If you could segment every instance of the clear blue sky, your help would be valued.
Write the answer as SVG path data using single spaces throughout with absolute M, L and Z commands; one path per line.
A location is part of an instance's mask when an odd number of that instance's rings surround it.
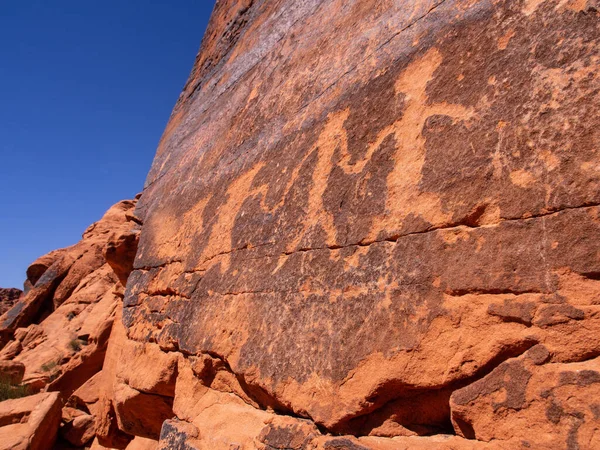
M 214 3 L 209 0 L 2 0 L 0 4 L 0 287 L 22 287 L 27 266 L 38 257 L 52 250 L 76 243 L 87 226 L 100 218 L 106 209 L 121 199 L 131 198 L 141 190 L 166 122 L 190 71 Z

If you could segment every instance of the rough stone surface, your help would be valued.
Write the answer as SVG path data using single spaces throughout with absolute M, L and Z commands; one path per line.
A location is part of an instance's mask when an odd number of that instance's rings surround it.
M 307 420 L 318 428 L 307 442 L 326 448 L 373 448 L 423 442 L 443 448 L 516 447 L 551 448 L 550 440 L 582 448 L 594 444 L 598 415 L 578 404 L 560 406 L 565 413 L 558 422 L 538 407 L 495 409 L 506 394 L 537 401 L 540 392 L 513 394 L 528 383 L 512 371 L 534 349 L 544 348 L 548 356 L 531 371 L 532 386 L 543 386 L 545 377 L 578 364 L 588 364 L 600 354 L 600 162 L 599 3 L 595 0 L 259 1 L 218 1 L 191 75 L 172 114 L 135 213 L 143 223 L 134 268 L 127 282 L 122 315 L 129 339 L 169 354 L 181 352 L 173 402 L 176 419 L 163 425 L 161 445 L 208 449 L 207 438 L 244 448 L 285 448 L 259 441 L 264 435 L 261 414 Z M 556 402 L 587 398 L 595 389 L 570 386 L 555 394 Z M 229 429 L 218 420 L 244 414 L 251 416 L 247 425 Z M 458 400 L 490 378 L 482 394 L 462 403 Z M 530 435 L 526 423 L 537 423 L 548 434 Z M 301 432 L 293 438 L 293 449 L 305 446 Z M 181 384 L 193 386 L 185 396 L 178 394 Z M 183 402 L 201 396 L 188 412 Z M 546 380 L 546 389 L 557 389 L 558 381 Z M 325 432 L 356 437 L 329 438 Z M 441 443 L 440 436 L 459 434 Z
M 8 311 L 21 296 L 24 292 L 19 289 L 13 288 L 0 288 L 0 315 L 1 315 Z
M 515 449 L 592 449 L 600 447 L 600 339 L 600 3 L 596 0 L 218 0 L 188 81 L 167 125 L 142 195 L 114 206 L 84 233 L 81 243 L 40 257 L 28 270 L 24 295 L 0 319 L 0 359 L 25 365 L 23 383 L 33 390 L 57 391 L 52 398 L 63 400 L 61 436 L 94 449 L 270 450 Z
M 20 384 L 22 382 L 25 372 L 25 365 L 17 361 L 6 361 L 0 360 L 0 380 L 3 382 L 8 382 L 14 385 Z
M 12 338 L 0 353 L 0 359 L 11 360 L 24 364 L 26 369 L 23 382 L 36 390 L 47 387 L 53 391 L 59 391 L 64 399 L 102 368 L 103 362 L 116 308 L 122 303 L 115 287 L 119 283 L 118 278 L 102 256 L 103 249 L 109 242 L 137 225 L 129 221 L 125 216 L 133 210 L 135 202 L 123 201 L 112 207 L 100 221 L 88 228 L 79 243 L 69 248 L 53 252 L 35 262 L 28 272 L 28 280 L 35 283 L 30 291 L 10 310 L 0 318 L 3 336 Z
M 92 440 L 95 436 L 95 429 L 94 416 L 87 414 L 80 414 L 73 418 L 66 424 L 65 424 L 61 430 L 61 434 L 63 438 L 76 447 L 82 447 Z
M 136 436 L 127 447 L 127 450 L 157 450 L 158 446 L 158 441 L 137 436 Z
M 27 436 L 48 436 L 34 448 L 50 449 L 62 418 L 58 448 L 69 448 L 89 445 L 96 436 L 108 447 L 124 449 L 134 437 L 118 429 L 112 401 L 115 372 L 110 370 L 111 363 L 107 363 L 107 372 L 103 370 L 108 349 L 113 334 L 114 322 L 122 329 L 121 318 L 123 290 L 120 277 L 128 278 L 126 271 L 133 259 L 129 246 L 136 246 L 130 236 L 138 236 L 139 222 L 133 215 L 134 201 L 123 201 L 113 206 L 101 219 L 86 230 L 81 241 L 74 246 L 52 252 L 33 263 L 27 273 L 30 289 L 13 307 L 0 318 L 4 348 L 0 352 L 0 375 L 5 383 L 13 384 L 10 395 L 34 393 L 40 391 L 55 391 L 51 398 L 58 398 L 58 421 L 55 429 L 48 429 L 43 421 L 30 421 L 30 412 L 19 419 L 28 427 L 19 425 L 20 431 L 5 431 L 10 438 L 8 448 L 28 448 Z M 115 243 L 122 243 L 116 247 L 122 259 L 113 269 L 107 258 Z M 35 396 L 22 399 L 25 405 L 39 398 Z
M 551 355 L 543 346 L 536 346 L 520 357 L 506 361 L 481 380 L 454 392 L 451 397 L 452 419 L 459 434 L 470 439 L 489 441 L 495 439 L 518 442 L 525 447 L 542 446 L 546 448 L 589 449 L 600 448 L 600 424 L 599 420 L 600 406 L 600 359 L 596 358 L 584 362 L 544 364 Z
M 47 450 L 51 448 L 56 438 L 61 419 L 61 406 L 58 393 L 43 393 L 19 399 L 6 400 L 0 403 L 0 450 Z

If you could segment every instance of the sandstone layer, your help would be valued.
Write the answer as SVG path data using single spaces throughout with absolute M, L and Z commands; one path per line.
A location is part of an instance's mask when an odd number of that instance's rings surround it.
M 118 203 L 72 247 L 47 254 L 27 269 L 26 294 L 0 318 L 1 370 L 11 374 L 14 384 L 58 398 L 62 417 L 52 425 L 61 445 L 99 449 L 271 450 L 514 449 L 600 449 L 600 6 L 597 0 L 219 0 L 216 5 L 192 71 L 165 130 L 141 199 Z M 29 407 L 29 397 L 10 401 Z
M 136 212 L 144 223 L 133 271 L 127 283 L 123 314 L 127 336 L 161 364 L 162 382 L 176 377 L 174 394 L 158 393 L 158 379 L 147 389 L 125 372 L 122 398 L 136 398 L 136 393 L 172 398 L 176 419 L 163 422 L 161 446 L 185 448 L 365 448 L 477 448 L 594 448 L 600 424 L 593 398 L 600 352 L 600 223 L 599 90 L 600 24 L 597 0 L 270 1 L 218 1 L 189 80 L 170 118 Z M 147 438 L 157 434 L 139 422 L 130 432 Z M 178 370 L 169 369 L 177 354 Z

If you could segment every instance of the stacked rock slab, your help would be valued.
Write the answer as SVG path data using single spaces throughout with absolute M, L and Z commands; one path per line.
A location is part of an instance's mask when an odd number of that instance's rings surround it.
M 1 398 L 13 398 L 0 403 L 0 449 L 51 449 L 57 437 L 61 443 L 82 447 L 89 444 L 97 436 L 110 442 L 116 441 L 124 448 L 135 438 L 122 432 L 115 426 L 111 427 L 110 403 L 95 403 L 89 399 L 92 385 L 95 397 L 104 400 L 111 394 L 112 378 L 105 374 L 104 367 L 110 341 L 114 341 L 114 321 L 121 327 L 121 313 L 124 288 L 120 280 L 126 280 L 128 273 L 124 274 L 132 264 L 136 249 L 139 221 L 133 214 L 136 201 L 122 201 L 110 208 L 102 218 L 86 230 L 80 242 L 71 247 L 54 251 L 38 259 L 27 270 L 26 292 L 0 319 L 0 332 L 3 339 L 0 355 Z M 111 383 L 93 382 L 110 378 Z
M 131 349 L 121 373 L 116 404 L 160 405 L 153 420 L 129 407 L 120 426 L 141 437 L 159 439 L 161 448 L 598 448 L 600 417 L 594 394 L 599 385 L 600 325 L 600 80 L 600 18 L 597 0 L 424 0 L 418 1 L 224 0 L 217 3 L 192 72 L 162 138 L 136 213 L 143 221 L 139 248 L 125 294 L 123 320 Z M 151 355 L 157 376 L 138 377 L 145 355 Z M 175 418 L 159 424 L 172 408 Z

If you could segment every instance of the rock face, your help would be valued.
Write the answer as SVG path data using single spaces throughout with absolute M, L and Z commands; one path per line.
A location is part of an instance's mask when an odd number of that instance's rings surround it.
M 123 317 L 128 337 L 154 354 L 158 347 L 166 357 L 153 356 L 151 366 L 171 380 L 170 355 L 180 354 L 172 406 L 177 418 L 162 425 L 161 444 L 164 448 L 266 448 L 380 448 L 396 446 L 578 448 L 593 448 L 600 424 L 593 398 L 600 352 L 600 122 L 600 19 L 596 0 L 266 1 L 218 1 L 192 73 L 170 119 L 135 214 L 144 220 L 133 271 L 126 286 Z M 139 395 L 172 398 L 168 392 L 158 393 L 158 380 L 145 387 L 132 380 L 140 365 L 128 363 L 120 378 Z M 157 435 L 132 418 L 130 432 L 146 438 Z M 123 406 L 137 394 L 121 386 Z M 429 436 L 454 435 L 450 442 Z M 357 436 L 332 439 L 327 433 Z M 532 423 L 544 432 L 532 436 Z
M 0 409 L 8 408 L 10 420 L 0 419 L 0 449 L 26 448 L 51 449 L 57 435 L 61 445 L 67 443 L 79 447 L 90 443 L 95 437 L 100 435 L 124 448 L 135 436 L 122 433 L 116 426 L 110 427 L 112 411 L 109 404 L 99 403 L 100 398 L 105 402 L 108 389 L 103 368 L 110 341 L 114 335 L 113 324 L 116 319 L 121 327 L 121 313 L 124 288 L 119 279 L 127 280 L 126 268 L 132 265 L 137 245 L 136 237 L 139 232 L 139 222 L 133 214 L 136 201 L 122 201 L 110 208 L 103 218 L 86 230 L 81 241 L 72 247 L 55 251 L 38 259 L 28 268 L 26 285 L 30 289 L 0 319 L 0 332 L 3 347 L 0 351 L 0 377 L 3 384 L 1 394 L 5 397 L 18 397 L 42 391 L 47 393 L 0 402 Z M 12 413 L 13 405 L 23 408 L 33 408 L 36 403 L 46 404 L 45 398 L 52 398 L 48 411 L 27 410 L 17 417 Z M 111 257 L 119 255 L 118 262 Z
M 0 445 L 1 449 L 24 450 L 42 450 L 51 448 L 56 439 L 58 427 L 61 419 L 61 406 L 58 393 L 43 393 L 24 398 L 8 400 L 0 402 Z
M 191 75 L 169 121 L 140 200 L 118 203 L 73 246 L 42 257 L 27 270 L 26 293 L 0 320 L 1 359 L 24 364 L 23 384 L 34 390 L 56 391 L 63 407 L 59 437 L 72 445 L 124 449 L 319 449 L 323 450 L 408 449 L 592 449 L 600 447 L 600 160 L 600 6 L 597 0 L 343 0 L 220 0 L 216 6 Z
M 13 306 L 23 293 L 21 290 L 14 288 L 0 288 L 0 315 L 4 314 L 7 311 Z

